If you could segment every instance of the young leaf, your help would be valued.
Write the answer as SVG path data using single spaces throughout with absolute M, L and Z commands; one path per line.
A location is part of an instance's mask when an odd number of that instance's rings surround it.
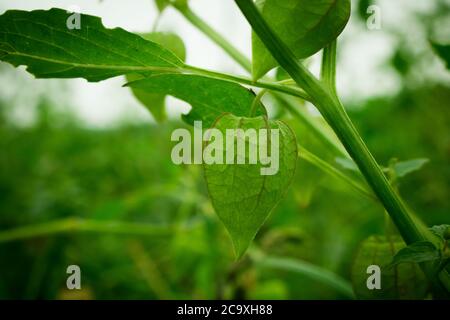
M 440 255 L 438 250 L 436 248 L 431 242 L 425 241 L 421 241 L 412 244 L 400 250 L 394 257 L 392 261 L 389 265 L 389 267 L 395 266 L 395 265 L 403 263 L 412 263 L 410 262 L 419 263 L 429 261 L 434 261 L 440 259 Z
M 426 295 L 428 291 L 428 283 L 426 278 L 419 266 L 415 263 L 405 263 L 397 265 L 391 268 L 387 266 L 391 261 L 396 252 L 405 247 L 403 241 L 399 238 L 393 238 L 389 241 L 384 237 L 380 237 L 372 236 L 362 243 L 354 261 L 352 268 L 351 276 L 354 290 L 357 298 L 362 299 L 423 299 Z M 367 268 L 372 265 L 380 266 L 381 272 L 381 289 L 370 290 L 367 285 L 367 281 L 371 274 L 367 272 Z
M 217 120 L 214 127 L 225 136 L 227 129 L 240 129 L 244 130 L 255 129 L 257 133 L 261 129 L 279 130 L 278 159 L 279 166 L 277 174 L 271 175 L 262 175 L 261 170 L 266 167 L 259 161 L 255 164 L 249 164 L 249 152 L 251 141 L 247 141 L 243 135 L 237 137 L 235 143 L 230 145 L 234 149 L 239 142 L 245 142 L 246 150 L 245 164 L 237 164 L 237 152 L 235 152 L 233 164 L 204 164 L 205 176 L 211 200 L 217 214 L 230 234 L 237 258 L 243 255 L 256 234 L 267 218 L 272 210 L 280 200 L 286 191 L 294 175 L 297 161 L 297 145 L 295 135 L 287 125 L 280 121 L 269 121 L 263 117 L 250 118 L 238 117 L 230 114 L 226 114 Z M 224 141 L 220 146 L 221 150 L 231 150 L 226 146 L 228 142 Z M 257 147 L 261 149 L 266 141 L 258 141 Z M 272 155 L 275 155 L 275 144 L 272 149 Z
M 156 74 L 144 79 L 129 83 L 128 86 L 153 94 L 170 95 L 182 100 L 188 103 L 193 107 L 189 114 L 182 116 L 187 123 L 192 124 L 197 120 L 203 121 L 203 127 L 210 127 L 219 116 L 227 112 L 240 116 L 249 116 L 255 96 L 252 92 L 243 87 L 238 84 L 222 80 L 202 76 L 186 74 Z M 257 115 L 261 115 L 262 111 L 258 108 Z
M 13 10 L 7 12 L 0 16 L 0 60 L 8 62 L 15 66 L 26 65 L 29 72 L 40 78 L 84 78 L 90 81 L 98 81 L 117 76 L 134 72 L 146 72 L 156 68 L 164 68 L 175 69 L 185 64 L 173 54 L 156 43 L 148 41 L 137 35 L 128 32 L 120 28 L 108 29 L 102 25 L 100 18 L 87 15 L 80 15 L 80 29 L 69 29 L 66 24 L 70 15 L 65 10 L 53 9 L 47 11 L 39 10 L 29 12 Z
M 134 95 L 151 113 L 154 117 L 156 121 L 160 122 L 166 119 L 165 106 L 165 94 L 151 93 L 135 88 L 131 88 Z M 182 39 L 174 33 L 155 32 L 142 35 L 144 39 L 154 42 L 168 49 L 176 55 L 180 60 L 184 62 L 186 58 L 186 50 Z M 126 76 L 127 82 L 131 82 L 143 79 L 145 77 L 139 74 L 130 74 Z
M 394 169 L 396 173 L 396 176 L 400 178 L 405 176 L 412 172 L 420 170 L 428 161 L 429 163 L 429 159 L 421 158 L 423 159 L 415 159 L 407 161 L 398 162 L 394 165 Z
M 440 57 L 442 59 L 445 61 L 447 69 L 450 69 L 450 44 L 445 45 L 436 43 L 437 42 L 430 41 L 430 43 L 435 51 Z
M 350 16 L 350 0 L 267 0 L 256 2 L 261 9 L 263 16 L 272 28 L 278 35 L 293 51 L 298 59 L 306 58 L 314 54 L 326 46 L 332 41 L 337 38 L 344 28 Z M 256 80 L 261 77 L 278 64 L 255 33 L 252 37 L 253 55 L 253 75 Z
M 437 236 L 443 240 L 445 240 L 450 239 L 450 225 L 445 224 L 443 225 L 436 225 L 430 228 L 430 231 L 437 235 Z

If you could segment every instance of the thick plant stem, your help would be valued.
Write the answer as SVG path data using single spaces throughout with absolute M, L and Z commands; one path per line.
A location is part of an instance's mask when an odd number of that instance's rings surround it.
M 292 51 L 281 41 L 262 17 L 252 0 L 234 0 L 237 4 L 255 31 L 276 60 L 290 75 L 296 82 L 311 98 L 316 106 L 333 129 L 355 162 L 397 227 L 402 237 L 407 244 L 428 240 L 425 234 L 420 230 L 400 197 L 393 189 L 352 123 L 340 102 L 326 89 L 325 85 L 312 75 L 303 65 L 299 63 Z M 450 289 L 443 287 L 449 283 L 441 284 L 428 268 L 423 269 L 436 290 L 443 292 Z

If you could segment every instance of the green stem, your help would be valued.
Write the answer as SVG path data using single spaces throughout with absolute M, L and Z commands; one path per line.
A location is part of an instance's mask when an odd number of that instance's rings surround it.
M 260 88 L 267 89 L 291 95 L 309 101 L 310 99 L 308 95 L 300 89 L 294 87 L 281 85 L 275 83 L 264 81 L 255 81 L 244 77 L 232 75 L 200 68 L 188 65 L 184 66 L 183 71 L 187 71 L 196 74 L 203 75 L 227 81 L 236 82 L 247 85 Z
M 332 95 L 336 98 L 338 97 L 336 87 L 336 62 L 337 44 L 337 40 L 333 40 L 328 46 L 324 48 L 323 52 L 322 61 L 321 78 L 325 85 L 329 90 Z
M 157 237 L 170 236 L 174 231 L 173 227 L 167 226 L 157 226 L 145 224 L 124 222 L 87 220 L 79 218 L 68 218 L 40 224 L 21 227 L 10 230 L 0 231 L 0 243 L 1 243 L 37 237 L 70 232 L 91 232 L 128 235 L 148 236 Z
M 245 70 L 250 72 L 252 67 L 251 62 L 248 58 L 232 45 L 219 33 L 210 26 L 202 19 L 198 16 L 187 6 L 182 6 L 174 4 L 173 5 L 189 22 L 200 30 L 210 38 L 214 42 L 218 45 L 234 59 L 238 64 L 242 66 Z
M 253 101 L 250 112 L 250 117 L 254 117 L 258 108 L 262 108 L 266 117 L 268 116 L 267 111 L 263 105 L 262 105 L 261 101 L 263 97 L 267 92 L 267 91 L 265 88 L 258 93 Z
M 278 100 L 283 103 L 285 108 L 290 112 L 292 116 L 301 122 L 309 131 L 314 133 L 314 136 L 326 146 L 330 150 L 335 154 L 347 158 L 349 158 L 347 151 L 343 148 L 341 144 L 336 142 L 321 126 L 315 120 L 304 108 L 298 108 L 294 106 L 291 102 L 287 100 L 288 97 L 277 95 Z
M 299 147 L 299 157 L 307 161 L 321 170 L 331 176 L 339 179 L 351 186 L 356 191 L 362 195 L 373 201 L 377 201 L 372 192 L 370 191 L 364 186 L 350 177 L 346 175 L 342 172 L 329 164 L 306 149 L 302 147 Z
M 278 37 L 262 17 L 252 0 L 234 0 L 257 34 L 280 65 L 285 69 L 301 88 L 312 98 L 313 102 L 333 129 L 375 193 L 391 217 L 404 240 L 408 244 L 426 240 L 426 235 L 421 232 L 412 217 L 399 195 L 395 192 L 353 125 L 341 103 L 325 88 L 323 84 L 308 71 L 298 60 L 293 53 Z M 424 268 L 425 272 L 435 288 L 441 292 L 445 292 L 445 288 L 436 281 L 436 277 Z
M 351 299 L 354 299 L 354 293 L 351 284 L 339 276 L 325 269 L 307 262 L 290 258 L 267 256 L 258 251 L 252 250 L 250 252 L 250 256 L 259 267 L 271 268 L 295 272 L 306 276 L 331 287 L 344 296 Z

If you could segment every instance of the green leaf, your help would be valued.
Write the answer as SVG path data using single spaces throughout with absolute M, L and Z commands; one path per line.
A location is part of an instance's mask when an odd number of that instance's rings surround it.
M 430 43 L 435 51 L 440 57 L 442 59 L 445 61 L 447 69 L 450 69 L 450 44 L 445 45 L 436 43 L 437 42 L 430 41 Z
M 265 19 L 277 34 L 290 48 L 299 59 L 304 59 L 316 53 L 338 37 L 344 28 L 350 16 L 351 6 L 349 0 L 266 0 L 257 2 L 258 7 L 261 8 L 262 14 Z M 253 55 L 253 75 L 255 79 L 259 79 L 278 64 L 255 33 L 252 37 Z
M 226 114 L 217 120 L 214 127 L 220 131 L 225 137 L 226 129 L 254 129 L 258 132 L 262 129 L 279 129 L 279 165 L 278 172 L 273 175 L 262 175 L 260 170 L 264 167 L 259 161 L 255 164 L 249 164 L 248 151 L 251 142 L 245 140 L 246 150 L 246 164 L 236 164 L 236 151 L 235 155 L 234 164 L 205 164 L 204 168 L 209 194 L 216 212 L 230 234 L 234 247 L 236 255 L 239 259 L 243 255 L 258 231 L 269 215 L 272 210 L 280 200 L 289 186 L 294 175 L 297 161 L 297 145 L 295 136 L 291 129 L 284 123 L 280 121 L 269 121 L 263 117 L 250 118 L 238 117 L 230 114 Z M 241 135 L 236 140 L 232 147 L 236 147 L 237 143 L 244 141 L 245 137 Z M 266 142 L 259 140 L 257 145 L 260 149 Z M 227 150 L 225 140 L 221 146 L 222 150 Z
M 429 159 L 422 158 L 420 159 L 415 159 L 407 161 L 399 162 L 398 162 L 394 165 L 394 169 L 398 178 L 403 177 L 409 174 L 410 173 L 420 170 L 425 164 L 429 162 Z
M 404 263 L 390 267 L 387 266 L 392 260 L 396 252 L 397 252 L 406 246 L 400 238 L 394 238 L 389 241 L 384 237 L 372 236 L 362 243 L 354 261 L 351 275 L 353 286 L 356 296 L 360 299 L 423 299 L 428 292 L 428 282 L 420 268 L 416 263 Z M 381 271 L 381 290 L 376 289 L 370 290 L 367 286 L 367 279 L 371 274 L 367 274 L 367 268 L 372 265 L 376 265 L 380 267 Z
M 445 240 L 450 239 L 450 225 L 445 224 L 443 225 L 436 225 L 430 228 L 430 231 L 437 235 L 439 237 L 443 240 Z
M 171 95 L 188 103 L 193 107 L 189 114 L 182 116 L 187 123 L 192 124 L 198 120 L 203 121 L 203 127 L 210 127 L 219 116 L 227 112 L 240 116 L 249 116 L 253 102 L 255 98 L 255 94 L 238 84 L 222 80 L 197 75 L 181 74 L 156 74 L 144 79 L 129 83 L 128 86 L 154 94 Z M 256 114 L 260 116 L 263 112 L 259 109 Z
M 389 265 L 390 267 L 398 264 L 405 263 L 412 263 L 410 262 L 419 263 L 429 261 L 434 261 L 440 259 L 440 255 L 438 250 L 436 248 L 431 242 L 425 241 L 419 241 L 421 242 L 416 242 L 400 250 L 394 257 L 392 261 Z
M 64 10 L 58 9 L 52 9 L 47 11 L 39 10 L 29 12 L 13 10 L 7 12 L 0 16 L 0 60 L 8 62 L 15 66 L 26 65 L 29 72 L 40 78 L 84 78 L 90 81 L 98 81 L 117 76 L 134 72 L 140 72 L 145 73 L 154 69 L 168 68 L 175 69 L 184 66 L 183 62 L 172 53 L 155 43 L 148 41 L 137 35 L 128 32 L 120 28 L 108 29 L 102 25 L 100 18 L 87 15 L 81 15 L 80 24 L 81 28 L 72 30 L 67 27 L 67 21 L 71 15 Z
M 157 7 L 160 12 L 164 11 L 168 6 L 170 3 L 170 1 L 168 0 L 155 0 L 155 3 Z
M 131 88 L 134 95 L 151 113 L 154 117 L 156 121 L 161 122 L 166 119 L 165 106 L 165 102 L 166 94 L 159 94 L 151 93 L 135 88 Z M 155 32 L 142 35 L 143 38 L 161 45 L 161 46 L 170 50 L 182 61 L 184 62 L 186 58 L 186 50 L 182 39 L 174 33 Z M 126 76 L 128 82 L 136 81 L 144 78 L 144 76 L 139 74 L 130 74 Z

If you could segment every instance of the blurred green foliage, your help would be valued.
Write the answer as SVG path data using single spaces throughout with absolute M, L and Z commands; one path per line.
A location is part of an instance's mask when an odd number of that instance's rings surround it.
M 290 272 L 261 268 L 248 258 L 235 264 L 228 236 L 214 214 L 208 200 L 201 170 L 198 166 L 174 166 L 170 159 L 170 134 L 172 129 L 184 124 L 172 122 L 157 126 L 125 126 L 117 129 L 99 130 L 81 128 L 75 121 L 56 126 L 59 115 L 52 114 L 52 107 L 43 101 L 39 109 L 39 119 L 33 127 L 19 128 L 9 123 L 3 114 L 0 127 L 0 222 L 2 230 L 69 217 L 77 217 L 102 221 L 125 221 L 143 224 L 192 226 L 186 231 L 159 238 L 141 236 L 70 232 L 0 244 L 0 298 L 67 298 L 68 293 L 64 291 L 67 265 L 75 264 L 81 265 L 83 284 L 82 297 L 91 298 L 318 298 L 339 298 L 335 291 L 305 276 Z M 293 187 L 257 236 L 256 245 L 268 254 L 292 257 L 314 263 L 350 279 L 351 266 L 359 243 L 370 235 L 383 233 L 383 217 L 381 208 L 356 194 L 343 183 L 330 178 L 307 163 L 300 161 Z M 450 139 L 447 125 L 450 121 L 444 101 L 450 101 L 450 89 L 442 86 L 403 92 L 394 98 L 381 98 L 367 101 L 366 106 L 350 113 L 380 163 L 387 163 L 393 154 L 401 160 L 427 156 L 431 160 L 423 169 L 401 180 L 400 189 L 406 200 L 428 225 L 448 223 L 450 171 L 448 167 Z M 303 144 L 332 160 L 322 146 L 297 125 L 297 133 Z M 151 265 L 150 271 L 142 266 Z M 156 289 L 154 283 L 161 283 Z

